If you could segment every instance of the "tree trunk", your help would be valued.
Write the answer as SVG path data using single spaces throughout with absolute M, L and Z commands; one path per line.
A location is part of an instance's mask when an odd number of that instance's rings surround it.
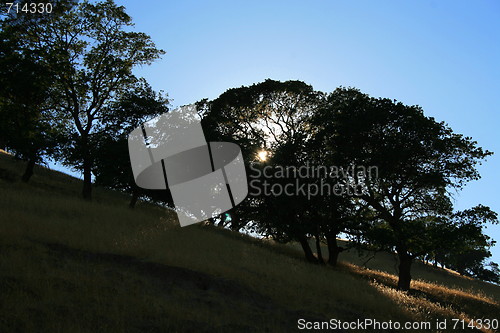
M 32 176 L 33 175 L 36 159 L 32 157 L 32 158 L 29 159 L 24 173 L 22 177 L 22 181 L 24 182 L 28 182 Z
M 410 289 L 411 277 L 411 270 L 412 258 L 407 251 L 403 250 L 398 250 L 399 266 L 399 273 L 397 289 L 400 290 L 407 291 Z
M 92 197 L 92 188 L 91 183 L 92 179 L 91 175 L 92 163 L 90 153 L 88 150 L 89 149 L 88 144 L 87 142 L 84 142 L 83 155 L 84 153 L 83 162 L 83 184 L 82 195 L 85 200 L 89 200 L 90 201 Z
M 230 223 L 230 227 L 232 231 L 234 231 L 238 232 L 241 228 L 241 220 L 240 220 L 238 215 L 232 211 L 230 214 L 230 219 L 231 217 Z
M 336 235 L 335 233 L 330 233 L 326 235 L 327 239 L 327 243 L 329 255 L 328 262 L 329 265 L 336 266 L 338 261 L 338 257 L 341 252 L 345 249 L 339 246 L 338 245 Z
M 129 204 L 129 208 L 134 208 L 137 202 L 139 194 L 137 189 L 134 189 L 132 193 L 132 195 L 131 200 Z
M 298 239 L 301 245 L 305 255 L 306 260 L 309 262 L 317 263 L 317 259 L 313 254 L 306 236 L 304 235 L 305 236 L 300 236 L 299 239 Z
M 316 243 L 317 259 L 320 264 L 324 264 L 325 262 L 322 255 L 321 245 L 320 238 L 319 234 L 316 234 L 315 237 Z

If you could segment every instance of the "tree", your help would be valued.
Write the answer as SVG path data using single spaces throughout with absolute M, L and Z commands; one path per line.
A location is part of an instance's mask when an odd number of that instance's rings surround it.
M 247 162 L 258 162 L 257 153 L 262 150 L 267 152 L 269 158 L 262 164 L 252 164 L 252 170 L 275 165 L 299 166 L 307 159 L 306 143 L 311 134 L 307 119 L 319 103 L 321 94 L 313 90 L 311 86 L 299 81 L 290 81 L 282 82 L 270 80 L 247 87 L 230 89 L 213 101 L 203 101 L 199 104 L 202 116 L 202 122 L 207 140 L 214 141 L 232 141 L 240 146 Z M 307 260 L 316 261 L 306 238 L 313 232 L 305 215 L 307 199 L 295 197 L 256 195 L 248 198 L 231 212 L 231 220 L 253 222 L 254 230 L 280 241 L 296 240 L 302 244 Z
M 498 264 L 494 262 L 490 262 L 486 264 L 485 264 L 481 267 L 476 270 L 478 271 L 475 271 L 473 276 L 484 281 L 487 281 L 492 282 L 498 284 L 500 283 L 500 269 Z M 486 267 L 491 267 L 489 268 Z
M 451 206 L 447 191 L 452 188 L 459 189 L 467 182 L 481 177 L 475 167 L 483 159 L 492 153 L 483 150 L 470 138 L 455 133 L 446 125 L 424 115 L 422 109 L 417 106 L 408 106 L 390 99 L 372 98 L 354 89 L 340 88 L 329 95 L 324 107 L 318 112 L 314 122 L 319 127 L 318 131 L 323 132 L 324 146 L 332 152 L 332 160 L 346 166 L 351 164 L 378 167 L 378 177 L 365 183 L 366 191 L 356 197 L 374 210 L 377 214 L 374 224 L 384 237 L 378 237 L 374 240 L 389 239 L 399 258 L 399 272 L 398 289 L 409 290 L 411 280 L 411 265 L 414 258 L 423 254 L 418 247 L 418 237 L 420 228 L 429 222 L 428 217 L 450 214 Z
M 310 236 L 316 236 L 316 240 L 319 240 L 318 229 L 316 224 L 317 220 L 313 216 L 313 207 L 310 202 L 304 197 L 296 195 L 289 196 L 279 191 L 295 180 L 288 178 L 284 178 L 278 177 L 270 179 L 266 176 L 265 168 L 269 168 L 271 170 L 276 167 L 298 167 L 299 161 L 292 162 L 296 146 L 289 145 L 290 150 L 286 150 L 286 144 L 282 146 L 275 146 L 271 157 L 256 166 L 260 169 L 259 178 L 252 178 L 252 182 L 258 179 L 262 187 L 258 186 L 262 192 L 254 194 L 254 199 L 256 202 L 256 212 L 253 216 L 255 223 L 255 230 L 266 237 L 270 237 L 279 242 L 285 243 L 292 241 L 298 242 L 301 246 L 307 261 L 315 263 L 324 263 L 320 256 L 321 252 L 317 251 L 319 257 L 315 257 L 311 248 L 308 240 Z M 271 184 L 270 191 L 265 191 L 264 182 Z M 257 168 L 253 166 L 254 171 Z
M 85 199 L 91 199 L 91 182 L 94 157 L 92 143 L 95 128 L 101 118 L 104 107 L 137 81 L 131 70 L 138 65 L 149 64 L 165 52 L 156 48 L 150 37 L 145 34 L 124 30 L 132 25 L 131 17 L 127 15 L 123 6 L 118 6 L 111 0 L 106 1 L 93 3 L 84 1 L 75 6 L 68 5 L 60 15 L 48 15 L 36 25 L 28 24 L 14 20 L 9 23 L 18 28 L 25 43 L 24 48 L 41 50 L 54 78 L 53 89 L 59 93 L 54 97 L 59 103 L 56 108 L 73 122 L 73 133 L 68 137 L 69 143 L 65 155 L 65 163 L 83 171 L 83 187 L 82 194 Z M 73 156 L 80 156 L 76 160 Z
M 429 238 L 433 241 L 434 249 L 436 249 L 437 259 L 441 264 L 455 270 L 461 274 L 481 278 L 485 270 L 484 265 L 486 258 L 492 256 L 488 249 L 496 243 L 483 233 L 483 229 L 486 224 L 498 224 L 497 214 L 488 207 L 480 205 L 463 211 L 456 212 L 450 216 L 448 221 L 437 224 Z
M 339 256 L 345 249 L 338 245 L 337 239 L 341 233 L 346 233 L 354 240 L 359 239 L 367 220 L 371 218 L 369 209 L 365 206 L 361 204 L 359 199 L 349 195 L 348 190 L 357 190 L 360 184 L 352 183 L 348 183 L 346 178 L 342 172 L 333 172 L 340 164 L 335 151 L 331 147 L 326 144 L 333 133 L 327 131 L 321 130 L 321 124 L 316 123 L 321 119 L 320 114 L 322 108 L 318 108 L 310 117 L 311 131 L 312 135 L 311 139 L 307 142 L 308 158 L 309 162 L 316 166 L 320 166 L 326 170 L 320 179 L 315 179 L 314 183 L 319 187 L 326 183 L 332 188 L 338 188 L 343 189 L 338 193 L 332 193 L 328 195 L 315 196 L 309 199 L 311 208 L 309 215 L 314 221 L 317 231 L 316 235 L 317 241 L 317 250 L 318 254 L 320 250 L 318 238 L 323 237 L 326 241 L 329 255 L 328 260 L 328 264 L 336 267 Z M 348 172 L 346 168 L 344 171 Z
M 35 26 L 42 20 L 40 16 L 34 15 L 27 18 L 12 14 L 10 18 L 1 21 L 0 40 L 0 141 L 3 146 L 14 152 L 17 157 L 28 161 L 22 180 L 26 182 L 32 177 L 35 163 L 43 161 L 43 157 L 52 155 L 65 128 L 66 122 L 54 112 L 54 104 L 52 84 L 53 78 L 41 51 L 37 49 L 26 49 L 23 44 L 24 42 L 17 29 L 18 25 L 29 26 Z
M 339 246 L 337 239 L 341 233 L 345 233 L 351 238 L 352 244 L 356 244 L 356 239 L 358 239 L 363 230 L 363 226 L 370 217 L 371 212 L 361 205 L 358 200 L 354 198 L 350 198 L 347 194 L 319 197 L 320 201 L 316 209 L 316 214 L 321 215 L 317 222 L 319 225 L 319 229 L 324 236 L 326 241 L 329 255 L 328 264 L 332 266 L 337 266 L 339 256 L 346 248 Z
M 129 207 L 133 208 L 139 196 L 144 193 L 149 197 L 171 203 L 172 201 L 169 191 L 146 191 L 136 186 L 131 167 L 128 149 L 128 136 L 130 132 L 145 122 L 169 111 L 169 100 L 160 92 L 156 93 L 145 80 L 141 79 L 137 81 L 133 88 L 125 92 L 112 103 L 106 106 L 102 111 L 102 116 L 95 132 L 93 146 L 94 146 L 95 162 L 93 169 L 96 184 L 110 188 L 130 193 L 132 196 Z

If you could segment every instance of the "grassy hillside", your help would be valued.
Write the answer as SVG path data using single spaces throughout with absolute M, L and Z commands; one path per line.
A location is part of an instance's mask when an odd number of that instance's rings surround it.
M 80 182 L 72 177 L 39 167 L 28 185 L 19 181 L 24 163 L 0 153 L 0 332 L 214 332 L 288 332 L 297 330 L 297 322 L 301 318 L 311 321 L 373 319 L 380 321 L 406 322 L 448 320 L 449 331 L 452 319 L 498 318 L 500 311 L 500 287 L 461 277 L 453 273 L 421 265 L 416 266 L 412 293 L 403 293 L 395 290 L 394 260 L 390 255 L 379 253 L 367 264 L 370 270 L 357 266 L 367 260 L 351 250 L 341 254 L 342 264 L 337 268 L 314 266 L 303 261 L 300 251 L 293 247 L 273 244 L 212 227 L 197 225 L 180 228 L 171 212 L 142 203 L 133 210 L 127 208 L 127 196 L 97 188 L 93 202 L 84 202 L 79 198 Z

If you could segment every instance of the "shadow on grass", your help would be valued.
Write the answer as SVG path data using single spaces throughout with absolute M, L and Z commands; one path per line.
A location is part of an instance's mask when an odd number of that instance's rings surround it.
M 288 309 L 274 302 L 271 298 L 261 294 L 236 281 L 184 268 L 144 261 L 130 256 L 105 253 L 97 253 L 70 247 L 62 244 L 42 242 L 35 240 L 30 241 L 48 249 L 49 258 L 56 258 L 61 266 L 66 262 L 76 262 L 105 274 L 119 286 L 123 280 L 130 276 L 139 276 L 146 283 L 146 287 L 158 297 L 179 307 L 179 312 L 185 311 L 185 313 L 176 313 L 172 319 L 174 323 L 178 321 L 180 331 L 214 332 L 212 331 L 229 332 L 281 331 L 287 332 L 296 328 L 297 318 L 303 318 L 309 321 L 324 321 L 329 319 L 321 318 L 316 314 L 303 311 L 296 311 Z M 191 315 L 191 311 L 206 311 L 209 316 L 217 317 L 217 311 L 222 318 L 206 322 L 194 319 L 188 319 Z M 135 327 L 154 331 L 160 328 L 153 325 L 149 327 L 144 323 Z M 244 317 L 251 320 L 240 320 Z M 168 310 L 164 315 L 169 316 Z

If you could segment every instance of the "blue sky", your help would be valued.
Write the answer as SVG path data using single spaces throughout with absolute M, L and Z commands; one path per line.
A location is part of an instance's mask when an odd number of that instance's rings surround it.
M 145 77 L 155 89 L 167 92 L 174 106 L 192 103 L 203 98 L 215 98 L 229 88 L 252 84 L 270 78 L 277 80 L 298 79 L 312 85 L 315 89 L 328 92 L 339 86 L 352 86 L 375 97 L 389 97 L 410 105 L 417 104 L 423 107 L 426 114 L 447 123 L 456 131 L 477 140 L 480 146 L 497 153 L 479 168 L 482 179 L 470 184 L 456 196 L 456 209 L 464 209 L 482 203 L 500 213 L 497 191 L 500 187 L 500 143 L 498 129 L 500 122 L 500 109 L 498 102 L 500 91 L 500 1 L 483 1 L 333 1 L 329 0 L 297 1 L 126 1 L 116 0 L 118 4 L 124 5 L 136 24 L 135 30 L 149 34 L 159 47 L 167 52 L 162 59 L 150 66 L 138 69 L 136 74 Z M 486 232 L 500 241 L 500 226 L 491 226 Z M 495 246 L 493 259 L 500 263 L 500 246 Z

